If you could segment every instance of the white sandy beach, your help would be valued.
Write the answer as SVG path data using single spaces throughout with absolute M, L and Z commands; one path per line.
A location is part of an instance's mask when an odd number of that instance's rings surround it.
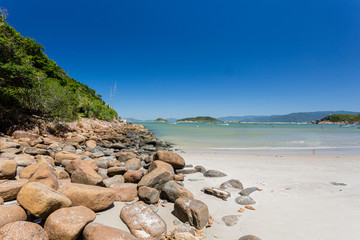
M 210 215 L 215 219 L 212 227 L 203 230 L 207 239 L 222 239 L 226 240 L 239 239 L 242 235 L 252 234 L 267 240 L 290 239 L 304 240 L 317 239 L 358 239 L 360 235 L 358 224 L 360 217 L 360 155 L 283 156 L 266 156 L 254 155 L 250 156 L 231 153 L 198 153 L 193 152 L 181 154 L 188 164 L 201 165 L 208 169 L 215 169 L 226 173 L 228 177 L 216 178 L 206 178 L 200 173 L 188 174 L 184 182 L 185 186 L 194 193 L 196 199 L 203 201 L 209 206 Z M 242 206 L 234 202 L 239 191 L 234 189 L 230 191 L 232 195 L 227 201 L 205 194 L 201 190 L 204 186 L 217 187 L 223 182 L 232 178 L 239 179 L 245 187 L 258 187 L 264 190 L 255 192 L 251 196 L 258 202 L 253 206 L 255 210 L 246 210 L 242 213 L 237 212 Z M 126 226 L 122 223 L 119 217 L 120 211 L 124 203 L 116 203 L 114 208 L 98 214 L 96 221 L 111 226 L 127 230 Z M 160 206 L 158 214 L 165 220 L 168 226 L 168 231 L 173 230 L 175 226 L 172 222 L 176 219 L 169 211 L 173 209 L 173 204 L 167 203 L 164 207 Z M 221 219 L 224 215 L 242 215 L 238 224 L 228 228 Z M 330 182 L 344 183 L 348 186 L 334 186 Z M 197 181 L 189 181 L 189 179 L 205 179 Z

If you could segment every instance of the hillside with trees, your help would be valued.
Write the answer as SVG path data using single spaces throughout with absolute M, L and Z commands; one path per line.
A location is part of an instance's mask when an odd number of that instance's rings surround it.
M 76 120 L 79 116 L 107 120 L 112 120 L 118 118 L 117 112 L 104 102 L 101 97 L 94 90 L 83 84 L 68 76 L 66 72 L 44 53 L 45 48 L 33 39 L 28 37 L 24 37 L 6 22 L 6 10 L 1 9 L 0 26 L 0 109 L 2 119 L 10 114 L 22 114 L 25 116 L 35 115 L 48 120 Z
M 348 124 L 360 123 L 360 114 L 350 114 L 352 115 L 346 114 L 332 114 L 334 115 L 329 115 L 325 117 L 320 120 L 321 122 L 326 121 L 336 123 L 350 123 Z
M 177 120 L 176 122 L 206 122 L 217 123 L 221 123 L 224 122 L 217 119 L 207 116 L 199 116 L 197 117 L 185 118 Z
M 153 121 L 156 122 L 167 123 L 171 122 L 167 120 L 162 118 L 158 118 L 155 120 Z

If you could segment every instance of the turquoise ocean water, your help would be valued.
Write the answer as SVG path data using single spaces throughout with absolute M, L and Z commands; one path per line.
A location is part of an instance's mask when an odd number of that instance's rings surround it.
M 274 124 L 267 123 L 263 124 L 257 123 L 230 123 L 226 124 L 208 123 L 163 123 L 141 122 L 144 127 L 150 129 L 158 138 L 169 141 L 176 144 L 176 147 L 188 150 L 200 149 L 207 150 L 231 150 L 248 151 L 271 150 L 279 150 L 284 151 L 289 150 L 294 151 L 294 150 L 311 152 L 314 148 L 317 151 L 337 152 L 352 154 L 360 154 L 360 132 L 359 125 L 348 127 L 341 127 L 337 125 L 292 124 Z

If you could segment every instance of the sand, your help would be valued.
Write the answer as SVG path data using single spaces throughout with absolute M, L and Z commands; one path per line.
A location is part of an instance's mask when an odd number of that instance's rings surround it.
M 213 227 L 202 229 L 207 239 L 238 239 L 245 234 L 252 234 L 266 240 L 291 239 L 327 239 L 358 239 L 360 235 L 358 224 L 360 220 L 360 155 L 316 155 L 296 156 L 246 155 L 231 153 L 202 153 L 190 152 L 181 154 L 188 164 L 201 165 L 208 169 L 215 169 L 226 173 L 228 177 L 214 178 L 206 178 L 200 173 L 188 174 L 184 183 L 186 187 L 194 193 L 195 197 L 208 205 L 210 214 L 214 219 Z M 226 201 L 203 193 L 201 189 L 205 187 L 217 187 L 223 182 L 233 178 L 240 180 L 245 187 L 259 187 L 263 191 L 256 191 L 251 195 L 257 203 L 253 206 L 255 210 L 246 210 L 242 213 L 237 212 L 242 206 L 235 203 L 234 199 L 239 196 L 236 189 L 229 190 L 232 196 Z M 98 214 L 95 221 L 111 226 L 127 230 L 126 226 L 121 222 L 119 215 L 124 203 L 116 203 L 113 208 Z M 176 219 L 171 213 L 174 204 L 168 203 L 164 207 L 160 206 L 158 214 L 164 219 L 168 226 L 168 230 L 172 230 L 176 225 L 172 224 Z M 242 215 L 237 225 L 229 227 L 222 222 L 221 218 L 227 215 Z M 330 182 L 344 183 L 348 186 L 335 186 Z M 197 181 L 189 181 L 189 179 L 201 179 Z

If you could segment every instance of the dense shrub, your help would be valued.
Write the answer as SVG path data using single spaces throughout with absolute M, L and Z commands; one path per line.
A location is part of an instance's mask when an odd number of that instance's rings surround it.
M 100 95 L 96 94 L 94 90 L 83 84 L 68 76 L 64 70 L 60 67 L 44 53 L 45 49 L 33 39 L 21 36 L 16 30 L 7 24 L 4 17 L 0 15 L 0 104 L 3 109 L 16 109 L 27 114 L 34 114 L 51 119 L 73 120 L 81 116 L 90 117 L 107 120 L 111 120 L 118 117 L 117 113 L 102 100 Z

